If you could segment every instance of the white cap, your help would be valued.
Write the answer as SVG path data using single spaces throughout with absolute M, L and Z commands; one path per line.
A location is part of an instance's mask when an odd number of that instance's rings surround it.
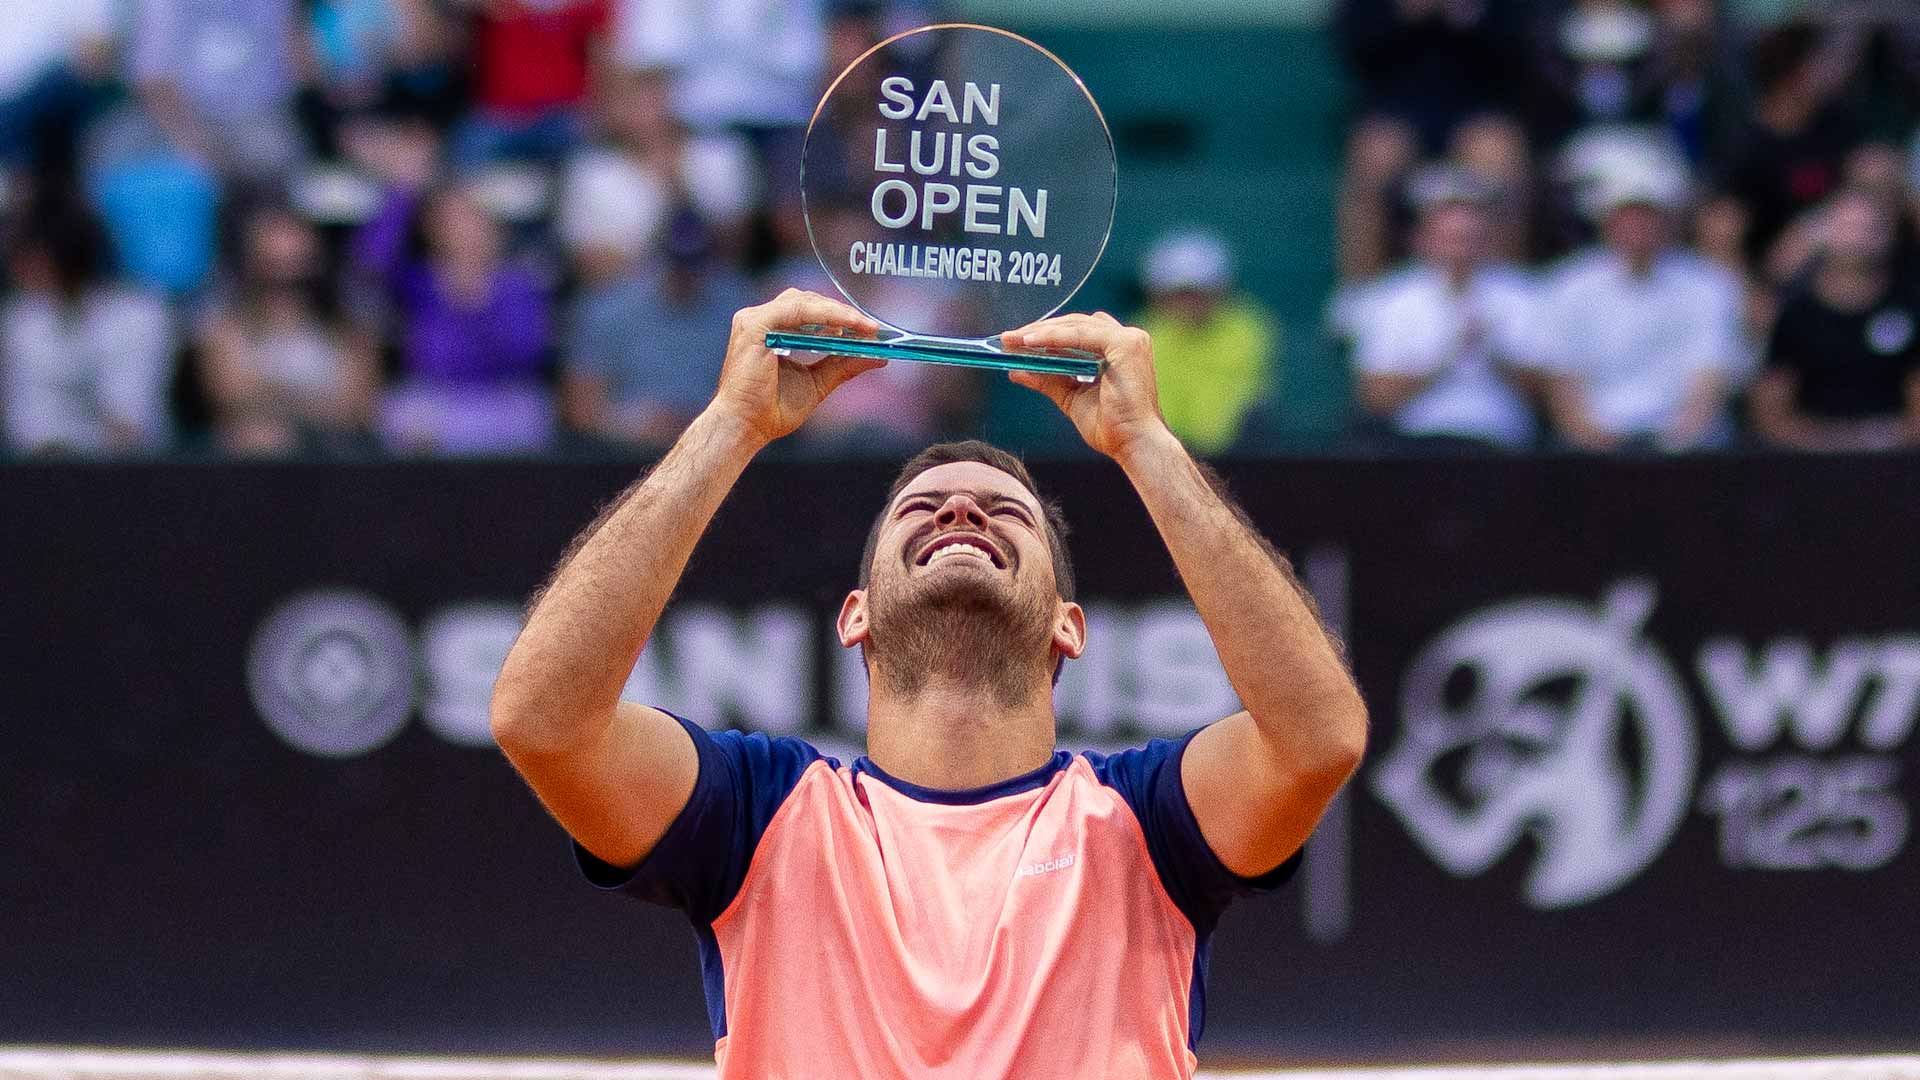
M 1560 154 L 1559 175 L 1575 189 L 1578 208 L 1591 220 L 1597 220 L 1619 207 L 1639 203 L 1674 210 L 1684 207 L 1689 196 L 1690 170 L 1683 154 L 1668 134 L 1644 127 L 1601 124 L 1576 134 Z
M 1593 189 L 1593 205 L 1602 216 L 1628 205 L 1650 205 L 1666 211 L 1678 210 L 1686 204 L 1688 191 L 1685 177 L 1679 173 L 1643 163 L 1622 166 L 1599 177 Z
M 1567 55 L 1581 63 L 1625 63 L 1645 54 L 1653 42 L 1655 26 L 1653 16 L 1633 6 L 1579 7 L 1566 17 L 1560 28 L 1560 42 Z
M 1142 261 L 1142 274 L 1147 290 L 1158 293 L 1185 289 L 1220 290 L 1231 284 L 1233 271 L 1231 255 L 1224 242 L 1214 232 L 1198 229 L 1188 229 L 1167 234 L 1158 240 Z

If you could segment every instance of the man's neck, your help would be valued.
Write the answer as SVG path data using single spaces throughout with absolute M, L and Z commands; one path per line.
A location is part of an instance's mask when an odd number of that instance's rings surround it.
M 1465 293 L 1472 284 L 1477 267 L 1476 263 L 1460 261 L 1434 264 L 1449 291 L 1456 294 Z
M 1009 708 L 998 704 L 990 690 L 931 679 L 910 698 L 896 695 L 876 676 L 870 695 L 868 713 L 868 757 L 884 772 L 906 782 L 933 789 L 956 790 L 981 787 L 1016 777 L 1044 766 L 1054 749 L 1056 731 L 1050 682 L 1023 703 Z
M 1645 252 L 1615 252 L 1627 276 L 1634 279 L 1644 280 L 1651 276 L 1661 256 L 1661 252 L 1646 253 Z

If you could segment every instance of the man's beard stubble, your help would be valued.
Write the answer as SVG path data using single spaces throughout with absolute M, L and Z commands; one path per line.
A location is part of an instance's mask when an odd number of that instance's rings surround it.
M 875 653 L 874 667 L 892 692 L 907 698 L 919 694 L 935 677 L 991 695 L 995 705 L 1006 708 L 1023 704 L 1034 695 L 1036 660 L 1051 661 L 1053 598 L 976 579 L 972 574 L 948 573 L 871 591 L 872 625 L 867 648 Z

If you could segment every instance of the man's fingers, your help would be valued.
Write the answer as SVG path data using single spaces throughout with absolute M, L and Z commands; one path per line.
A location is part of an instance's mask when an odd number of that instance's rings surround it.
M 887 366 L 887 361 L 881 358 L 838 355 L 830 355 L 824 357 L 813 365 L 812 369 L 822 384 L 825 392 L 830 393 L 843 383 L 860 374 Z
M 1008 373 L 1010 380 L 1016 384 L 1038 391 L 1052 400 L 1064 410 L 1068 394 L 1080 384 L 1070 376 L 1023 370 L 1015 370 Z
M 1003 336 L 1003 342 L 1018 347 L 1055 347 L 1078 348 L 1104 354 L 1120 341 L 1119 335 L 1123 328 L 1116 322 L 1109 325 L 1084 314 L 1045 321 L 1026 328 Z
M 1003 334 L 1003 339 L 1008 337 L 1023 338 L 1027 335 L 1045 330 L 1049 331 L 1064 327 L 1085 327 L 1097 325 L 1093 317 L 1082 313 L 1068 313 L 1039 320 Z
M 851 305 L 814 293 L 790 288 L 758 310 L 758 321 L 764 329 L 785 328 L 813 324 L 845 328 L 869 334 L 877 332 L 879 323 Z

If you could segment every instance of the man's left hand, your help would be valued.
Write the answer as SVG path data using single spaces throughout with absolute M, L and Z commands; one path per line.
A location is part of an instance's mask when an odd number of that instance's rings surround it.
M 1110 457 L 1121 460 L 1133 446 L 1166 434 L 1167 428 L 1159 410 L 1151 339 L 1144 330 L 1122 324 L 1110 314 L 1103 313 L 1059 315 L 1001 335 L 1005 348 L 1072 348 L 1096 354 L 1104 360 L 1102 373 L 1095 382 L 1081 382 L 1071 376 L 1025 371 L 1010 372 L 1011 381 L 1044 393 L 1068 416 L 1089 446 Z

